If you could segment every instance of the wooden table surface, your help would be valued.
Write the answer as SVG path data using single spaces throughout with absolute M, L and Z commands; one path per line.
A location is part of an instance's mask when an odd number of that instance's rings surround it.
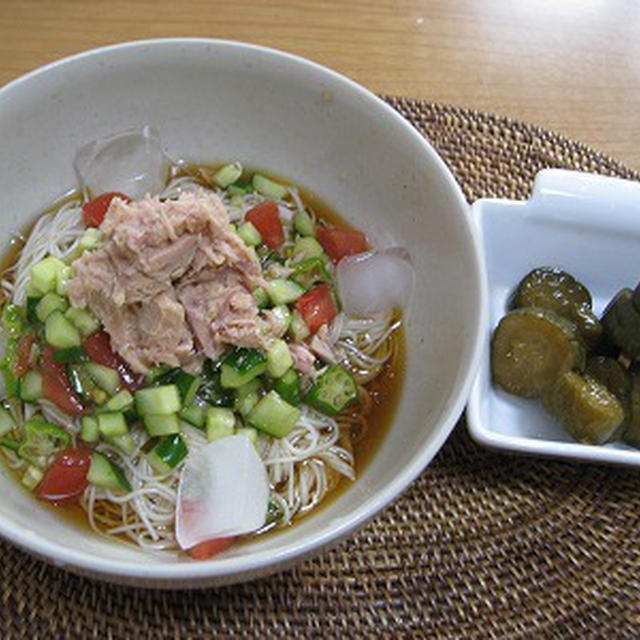
M 344 73 L 374 91 L 408 96 L 487 111 L 534 123 L 584 142 L 640 170 L 640 3 L 633 0 L 395 0 L 235 0 L 226 3 L 209 0 L 150 1 L 64 0 L 0 0 L 0 85 L 52 60 L 94 47 L 134 39 L 174 36 L 213 37 L 250 41 L 302 55 Z

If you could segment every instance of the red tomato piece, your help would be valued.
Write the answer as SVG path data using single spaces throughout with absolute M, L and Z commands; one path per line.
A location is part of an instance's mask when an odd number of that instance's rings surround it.
M 69 382 L 64 364 L 53 361 L 54 348 L 48 344 L 43 351 L 41 362 L 41 366 L 43 378 L 43 393 L 46 398 L 58 406 L 61 410 L 70 415 L 83 415 L 87 410 L 81 400 L 73 390 Z
M 278 206 L 273 200 L 266 200 L 250 210 L 245 216 L 245 220 L 251 223 L 257 229 L 261 236 L 263 242 L 271 249 L 278 249 L 284 242 L 284 231 L 279 217 Z
M 101 195 L 86 203 L 82 206 L 84 223 L 88 227 L 99 227 L 104 219 L 112 200 L 117 197 L 129 203 L 130 198 L 124 194 L 117 192 L 109 192 Z
M 87 485 L 87 476 L 91 462 L 91 450 L 85 447 L 65 449 L 56 455 L 52 463 L 45 472 L 44 476 L 36 490 L 36 496 L 40 499 L 55 503 L 62 502 L 78 496 L 84 491 Z
M 311 333 L 313 334 L 324 324 L 331 322 L 337 314 L 337 310 L 328 283 L 322 283 L 314 287 L 302 296 L 295 304 L 296 308 L 301 314 Z
M 369 248 L 365 235 L 359 231 L 334 227 L 323 227 L 319 226 L 316 231 L 317 239 L 334 263 L 339 262 L 343 257 L 360 253 L 367 251 Z
M 198 544 L 187 550 L 188 555 L 193 559 L 204 560 L 212 557 L 224 551 L 230 547 L 235 540 L 235 537 L 226 537 L 209 540 Z
M 26 374 L 31 367 L 31 354 L 33 345 L 36 337 L 34 332 L 28 332 L 21 337 L 18 346 L 17 355 L 13 367 L 13 371 L 16 376 L 20 377 Z
M 112 348 L 109 335 L 103 330 L 99 330 L 86 338 L 83 343 L 84 350 L 91 360 L 99 364 L 114 369 L 119 373 L 122 383 L 128 390 L 132 391 L 137 389 L 144 385 L 144 377 L 134 373 L 127 364 Z

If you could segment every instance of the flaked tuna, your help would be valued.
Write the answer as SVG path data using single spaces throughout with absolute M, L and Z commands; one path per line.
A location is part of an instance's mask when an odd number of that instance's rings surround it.
M 101 227 L 105 241 L 97 250 L 86 253 L 73 263 L 73 277 L 69 286 L 69 296 L 73 306 L 88 307 L 94 312 L 110 335 L 113 346 L 136 372 L 145 372 L 155 365 L 166 364 L 190 368 L 205 356 L 216 358 L 230 345 L 267 348 L 273 338 L 270 323 L 261 318 L 252 294 L 254 289 L 265 284 L 257 258 L 232 229 L 222 202 L 215 194 L 200 191 L 182 194 L 177 200 L 161 201 L 156 197 L 128 203 L 115 198 Z

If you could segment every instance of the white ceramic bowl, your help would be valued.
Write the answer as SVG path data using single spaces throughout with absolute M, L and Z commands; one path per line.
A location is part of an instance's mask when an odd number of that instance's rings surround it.
M 175 39 L 130 43 L 89 52 L 43 67 L 0 90 L 0 189 L 3 211 L 0 228 L 3 237 L 24 226 L 37 210 L 74 183 L 72 161 L 75 151 L 87 141 L 148 122 L 159 128 L 170 156 L 208 162 L 239 158 L 247 166 L 266 167 L 312 189 L 367 234 L 379 246 L 397 244 L 409 247 L 418 273 L 416 293 L 406 317 L 408 352 L 405 383 L 400 406 L 388 436 L 362 476 L 337 501 L 288 530 L 243 545 L 211 561 L 167 560 L 105 540 L 58 517 L 25 494 L 4 470 L 0 475 L 0 535 L 54 564 L 88 575 L 119 582 L 158 587 L 190 587 L 222 584 L 257 577 L 283 568 L 343 538 L 365 522 L 403 490 L 430 461 L 446 439 L 462 411 L 479 358 L 480 336 L 484 334 L 484 290 L 478 247 L 461 190 L 435 151 L 405 120 L 375 96 L 344 77 L 303 59 L 255 46 L 210 40 Z

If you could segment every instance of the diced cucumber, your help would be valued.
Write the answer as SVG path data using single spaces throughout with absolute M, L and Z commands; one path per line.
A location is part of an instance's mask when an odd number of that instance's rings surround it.
M 258 443 L 258 432 L 255 428 L 251 427 L 240 427 L 235 432 L 236 435 L 246 435 L 255 447 Z
M 56 293 L 60 296 L 66 296 L 68 288 L 68 284 L 72 277 L 72 271 L 69 266 L 65 266 L 64 268 L 59 271 L 56 283 Z
M 278 393 L 272 390 L 262 398 L 249 414 L 247 419 L 250 424 L 263 431 L 275 437 L 281 438 L 285 436 L 294 428 L 301 416 L 301 411 L 281 398 Z
M 107 413 L 102 413 L 97 416 L 98 427 L 101 434 L 106 438 L 112 438 L 124 435 L 128 433 L 129 429 L 123 414 L 119 412 L 111 412 Z
M 88 362 L 81 366 L 83 369 L 98 386 L 112 396 L 117 393 L 121 385 L 119 374 L 115 370 L 100 364 L 92 362 Z
M 318 258 L 324 254 L 323 248 L 317 240 L 313 237 L 303 237 L 297 239 L 294 245 L 293 253 L 297 262 L 308 260 L 314 258 Z
M 281 200 L 288 194 L 288 189 L 282 185 L 260 174 L 254 173 L 252 180 L 252 185 L 256 191 L 269 198 L 272 198 L 276 200 Z
M 110 398 L 106 404 L 100 408 L 100 412 L 123 412 L 132 407 L 134 400 L 133 396 L 127 389 L 123 389 Z
M 180 397 L 181 402 L 183 406 L 190 405 L 193 401 L 202 382 L 202 377 L 192 375 L 179 368 L 173 368 L 156 377 L 153 381 L 154 386 L 173 384 L 177 387 Z
M 267 373 L 274 378 L 278 378 L 285 374 L 288 369 L 293 366 L 293 360 L 287 344 L 285 341 L 280 339 L 275 341 L 274 343 L 267 353 Z
M 203 428 L 205 424 L 205 408 L 195 403 L 183 408 L 179 413 L 179 417 L 194 426 L 199 428 Z
M 66 349 L 60 349 L 55 351 L 53 355 L 53 361 L 61 363 L 70 364 L 82 362 L 86 362 L 88 358 L 84 349 L 82 346 L 76 346 L 74 347 L 70 347 Z
M 285 305 L 294 302 L 305 293 L 305 289 L 294 281 L 282 278 L 279 278 L 268 281 L 266 289 L 269 297 L 274 305 Z
M 181 408 L 181 403 L 178 389 L 175 384 L 170 384 L 157 387 L 142 389 L 135 392 L 136 405 L 138 413 L 142 416 L 150 414 L 161 415 L 176 414 Z
M 31 285 L 42 294 L 55 291 L 60 271 L 66 267 L 64 262 L 52 256 L 48 256 L 43 259 L 31 267 Z
M 152 436 L 163 436 L 181 432 L 179 419 L 177 414 L 161 415 L 148 414 L 143 416 L 143 422 L 149 435 Z
M 235 416 L 232 410 L 218 407 L 209 407 L 206 412 L 206 428 L 208 441 L 212 441 L 224 437 L 234 434 Z
M 4 437 L 11 431 L 15 428 L 15 424 L 13 419 L 9 411 L 0 405 L 0 437 Z
M 298 373 L 291 367 L 283 376 L 276 380 L 274 387 L 275 390 L 285 401 L 294 406 L 299 406 L 301 402 L 300 377 Z
M 260 397 L 256 391 L 252 391 L 248 393 L 237 397 L 237 398 L 234 404 L 234 409 L 244 417 L 246 417 L 258 402 Z
M 197 397 L 199 401 L 215 406 L 233 407 L 234 397 L 233 391 L 222 386 L 220 369 L 222 365 L 221 361 L 215 362 L 211 360 L 207 359 L 203 365 L 202 374 L 203 380 L 201 385 L 197 392 Z
M 213 181 L 221 188 L 227 188 L 235 182 L 241 177 L 243 170 L 242 165 L 238 162 L 225 165 L 217 170 L 213 177 Z
M 94 443 L 98 441 L 100 433 L 97 419 L 91 416 L 83 416 L 81 420 L 81 431 L 80 436 L 82 440 L 88 443 Z
M 344 410 L 358 395 L 358 388 L 354 378 L 347 370 L 340 366 L 332 365 L 325 372 L 316 379 L 305 397 L 305 402 L 322 413 L 333 416 Z
M 294 228 L 300 235 L 308 237 L 315 236 L 315 225 L 309 215 L 306 211 L 298 211 L 293 218 Z
M 89 228 L 85 230 L 85 231 L 79 242 L 79 247 L 82 252 L 96 248 L 102 241 L 103 234 L 101 230 L 97 228 Z
M 45 325 L 45 338 L 48 343 L 57 348 L 64 349 L 81 345 L 81 337 L 79 331 L 65 317 L 60 311 L 55 311 L 47 317 Z
M 92 485 L 111 490 L 118 490 L 131 491 L 132 488 L 122 469 L 105 455 L 94 450 L 91 455 L 91 462 L 87 476 L 87 481 Z
M 35 308 L 36 315 L 39 321 L 44 323 L 50 314 L 56 311 L 60 311 L 64 312 L 69 306 L 67 301 L 60 296 L 54 293 L 46 293 L 38 302 Z
M 240 237 L 244 242 L 248 246 L 253 247 L 257 246 L 262 243 L 262 238 L 260 234 L 254 225 L 250 222 L 246 222 L 240 226 L 237 232 Z
M 22 378 L 20 382 L 20 389 L 19 394 L 21 399 L 27 402 L 33 402 L 38 400 L 43 397 L 43 382 L 42 375 L 35 371 L 28 371 Z M 0 436 L 4 435 L 0 428 Z
M 228 388 L 237 388 L 244 385 L 265 371 L 267 367 L 267 359 L 264 353 L 256 349 L 238 348 L 224 359 L 221 369 L 221 386 Z
M 285 335 L 290 326 L 292 314 L 289 308 L 285 305 L 277 305 L 270 310 L 269 313 L 271 322 L 270 323 L 273 333 L 276 337 L 280 338 Z
M 65 313 L 65 317 L 80 331 L 81 335 L 86 337 L 99 329 L 100 325 L 99 321 L 87 310 L 73 307 L 70 307 Z
M 267 293 L 264 289 L 260 287 L 261 288 L 256 288 L 253 292 L 253 296 L 256 303 L 259 309 L 263 309 L 269 306 L 269 298 Z
M 42 295 L 42 292 L 32 284 L 33 283 L 29 280 L 26 285 L 25 290 L 26 294 L 28 298 L 35 298 L 39 299 Z
M 132 455 L 136 447 L 135 441 L 134 440 L 130 433 L 127 433 L 122 435 L 112 437 L 107 439 L 107 443 L 108 442 L 123 452 L 128 455 Z
M 33 465 L 29 465 L 26 470 L 21 479 L 22 484 L 28 489 L 31 490 L 35 489 L 36 487 L 41 481 L 44 475 L 43 471 L 37 467 Z
M 70 365 L 66 367 L 69 381 L 74 392 L 78 394 L 82 399 L 92 401 L 99 405 L 104 404 L 108 399 L 108 395 L 103 389 L 99 388 L 87 372 L 83 366 Z
M 147 460 L 152 467 L 161 473 L 169 473 L 185 458 L 188 452 L 187 447 L 179 433 L 163 437 L 160 441 L 147 455 Z
M 289 329 L 289 332 L 292 338 L 296 342 L 301 342 L 307 338 L 310 334 L 310 331 L 301 314 L 295 309 L 292 313 L 292 317 Z

